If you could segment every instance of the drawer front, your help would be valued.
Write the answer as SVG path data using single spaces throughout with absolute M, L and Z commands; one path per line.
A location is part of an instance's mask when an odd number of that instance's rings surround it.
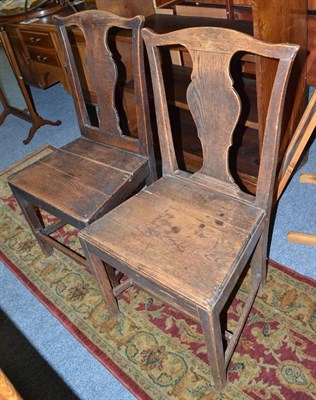
M 54 48 L 54 46 L 51 37 L 49 33 L 41 33 L 30 31 L 20 31 L 24 42 L 27 46 L 37 46 L 47 48 Z
M 54 66 L 60 66 L 59 60 L 57 54 L 53 51 L 49 51 L 46 49 L 35 48 L 27 47 L 31 60 L 38 63 L 43 64 Z

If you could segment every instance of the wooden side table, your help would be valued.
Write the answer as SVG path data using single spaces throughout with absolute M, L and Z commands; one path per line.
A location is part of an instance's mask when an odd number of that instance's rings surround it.
M 11 106 L 4 92 L 0 86 L 0 100 L 2 104 L 4 109 L 0 117 L 0 125 L 4 122 L 5 118 L 10 114 L 12 114 L 29 122 L 32 124 L 27 138 L 22 143 L 27 144 L 30 142 L 37 130 L 37 129 L 46 124 L 56 126 L 60 125 L 61 121 L 58 120 L 55 122 L 45 119 L 39 116 L 36 110 L 32 100 L 31 95 L 27 86 L 26 86 L 18 64 L 6 32 L 4 31 L 0 31 L 0 42 L 4 49 L 9 61 L 13 72 L 17 80 L 19 87 L 24 98 L 26 103 L 27 109 L 25 110 L 21 110 L 13 106 Z

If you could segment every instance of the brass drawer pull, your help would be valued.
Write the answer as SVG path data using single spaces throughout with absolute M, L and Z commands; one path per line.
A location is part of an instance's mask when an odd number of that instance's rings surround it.
M 39 38 L 32 37 L 30 38 L 30 42 L 32 42 L 34 44 L 38 44 L 41 40 L 41 38 Z
M 45 63 L 48 59 L 48 57 L 46 56 L 43 57 L 39 55 L 35 58 L 37 58 L 37 60 L 43 63 Z

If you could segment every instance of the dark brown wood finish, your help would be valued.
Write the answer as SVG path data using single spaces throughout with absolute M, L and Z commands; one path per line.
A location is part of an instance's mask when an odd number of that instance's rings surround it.
M 130 284 L 135 284 L 172 306 L 179 309 L 200 322 L 202 326 L 215 388 L 221 391 L 226 386 L 226 369 L 260 285 L 264 285 L 267 262 L 267 239 L 285 95 L 291 67 L 298 49 L 297 45 L 274 45 L 259 41 L 250 36 L 221 28 L 191 28 L 160 35 L 144 28 L 143 35 L 147 48 L 150 65 L 161 154 L 163 163 L 163 177 L 116 208 L 81 232 L 79 237 L 112 315 L 116 315 L 119 311 L 115 297 Z M 228 159 L 234 131 L 241 111 L 241 103 L 234 88 L 230 72 L 231 59 L 237 51 L 252 53 L 279 60 L 266 121 L 256 195 L 252 196 L 241 191 L 230 174 Z M 203 150 L 203 165 L 194 175 L 180 170 L 176 158 L 160 59 L 160 47 L 179 44 L 186 47 L 191 55 L 193 67 L 190 83 L 187 92 L 188 105 L 196 123 Z M 221 313 L 249 261 L 251 266 L 253 286 L 233 336 L 224 334 L 220 321 Z M 125 274 L 131 279 L 113 287 L 110 277 L 114 269 Z M 231 338 L 226 348 L 222 340 L 225 336 Z
M 253 27 L 253 35 L 258 39 L 274 43 L 286 42 L 300 44 L 300 50 L 293 67 L 290 82 L 290 88 L 285 106 L 279 160 L 281 165 L 283 156 L 304 111 L 306 104 L 306 57 L 308 70 L 307 83 L 312 84 L 314 70 L 312 66 L 315 56 L 315 48 L 313 36 L 313 18 L 311 14 L 307 23 L 307 7 L 312 10 L 315 4 L 314 0 L 308 2 L 304 0 L 289 0 L 285 1 L 275 0 L 238 0 L 232 2 L 235 10 L 233 16 L 235 20 L 233 29 L 240 30 L 247 21 Z M 251 67 L 251 72 L 256 74 L 257 95 L 253 104 L 257 104 L 258 114 L 258 131 L 245 132 L 242 146 L 235 149 L 237 156 L 237 172 L 244 185 L 252 192 L 255 190 L 257 171 L 256 164 L 252 162 L 253 158 L 259 160 L 266 116 L 271 87 L 270 85 L 274 78 L 275 70 L 275 64 L 269 60 L 262 60 L 258 59 L 255 63 L 247 64 L 247 68 Z M 220 10 L 224 11 L 224 7 L 228 5 L 228 0 L 204 0 L 196 4 L 188 0 L 175 0 L 161 6 L 164 8 L 175 9 L 180 6 L 184 9 L 198 10 L 193 12 L 191 17 L 181 17 L 196 21 L 200 18 L 195 15 L 212 16 L 212 10 Z M 190 152 L 184 155 L 191 172 L 195 166 L 197 160 Z M 243 153 L 252 148 L 252 160 L 244 159 Z M 163 18 L 169 18 L 171 24 L 172 17 L 176 22 L 176 15 L 164 15 Z M 310 54 L 307 53 L 307 27 Z M 155 23 L 160 33 L 163 33 L 159 23 Z M 189 135 L 189 127 L 184 131 L 183 135 Z M 222 19 L 214 18 L 217 24 Z M 212 26 L 209 22 L 205 26 Z M 256 141 L 256 147 L 252 146 Z
M 43 22 L 49 18 L 44 18 L 36 23 L 28 25 L 15 24 L 4 26 L 17 59 L 24 79 L 26 84 L 44 89 L 49 87 L 57 82 L 61 82 L 68 91 L 69 89 L 66 74 L 62 66 L 63 60 L 59 43 L 55 26 L 51 24 L 49 25 Z
M 50 254 L 53 246 L 64 252 L 79 262 L 86 263 L 84 259 L 54 240 L 51 234 L 65 224 L 69 224 L 78 229 L 85 227 L 130 196 L 146 183 L 152 183 L 156 176 L 155 163 L 152 151 L 152 144 L 143 61 L 143 44 L 140 33 L 144 20 L 142 16 L 130 19 L 122 18 L 104 11 L 84 11 L 66 18 L 56 18 L 61 43 L 64 53 L 65 65 L 76 109 L 82 137 L 67 145 L 12 176 L 9 183 L 35 235 L 45 254 Z M 120 95 L 116 84 L 118 77 L 117 59 L 110 48 L 108 38 L 108 31 L 113 28 L 132 30 L 132 56 L 135 86 L 137 138 L 124 134 L 120 118 L 124 118 L 124 109 L 118 108 L 116 99 Z M 89 110 L 84 98 L 71 43 L 68 34 L 72 32 L 69 27 L 79 30 L 85 39 L 85 60 L 90 83 L 94 86 L 97 109 L 94 117 Z M 55 225 L 45 227 L 40 214 L 40 209 L 44 209 L 59 220 Z
M 290 82 L 291 88 L 287 97 L 284 116 L 283 133 L 280 155 L 280 162 L 291 137 L 302 114 L 306 103 L 306 53 L 307 13 L 305 0 L 276 0 L 272 1 L 244 0 L 229 1 L 225 0 L 203 0 L 194 8 L 221 7 L 225 12 L 225 4 L 234 6 L 234 19 L 198 17 L 154 14 L 146 17 L 145 25 L 160 33 L 164 33 L 173 30 L 195 26 L 222 26 L 251 34 L 260 39 L 272 42 L 286 42 L 300 44 L 300 51 L 293 68 Z M 25 82 L 40 87 L 46 87 L 59 80 L 69 90 L 65 72 L 63 67 L 64 63 L 55 28 L 52 23 L 52 17 L 48 16 L 28 25 L 10 24 L 5 27 L 15 50 Z M 251 192 L 255 192 L 262 141 L 263 129 L 270 86 L 275 70 L 273 63 L 269 61 L 264 64 L 260 62 L 255 64 L 253 60 L 244 64 L 246 72 L 256 73 L 257 92 L 250 98 L 246 92 L 245 100 L 255 111 L 255 120 L 251 119 L 252 125 L 244 124 L 247 129 L 240 129 L 240 136 L 234 147 L 236 158 L 236 172 L 244 185 Z M 197 170 L 201 163 L 201 148 L 197 151 L 196 135 L 189 114 L 184 111 L 187 107 L 186 100 L 178 102 L 176 95 L 182 84 L 177 78 L 180 67 L 170 78 L 169 88 L 175 92 L 173 109 L 174 123 L 181 124 L 177 149 L 179 153 L 183 151 L 183 163 L 190 172 Z M 130 16 L 138 10 L 142 14 L 148 14 L 152 8 L 151 0 L 127 2 L 128 1 L 104 1 L 102 6 Z M 128 75 L 131 63 L 129 43 L 131 39 L 120 32 L 114 37 L 120 42 L 117 46 Z M 128 124 L 131 130 L 135 127 L 134 112 L 134 94 L 126 87 L 123 96 L 127 110 Z M 72 44 L 77 47 L 77 55 L 84 61 L 84 40 L 81 34 L 75 34 Z M 49 43 L 41 41 L 37 45 L 28 42 L 27 37 L 37 38 L 43 34 L 49 34 L 54 47 L 48 47 Z M 94 91 L 88 80 L 85 95 L 86 100 L 94 104 Z M 196 2 L 176 0 L 169 3 L 162 8 L 172 7 L 174 3 L 191 6 Z M 59 14 L 74 12 L 69 8 L 64 8 Z M 251 150 L 251 158 L 245 158 L 244 154 Z M 186 60 L 186 55 L 183 51 L 180 58 Z M 81 73 L 85 74 L 85 66 L 83 62 Z M 313 2 L 309 0 L 309 8 L 313 7 Z M 172 97 L 168 97 L 168 102 L 172 104 Z M 312 54 L 307 58 L 312 62 Z M 158 6 L 167 2 L 159 2 Z M 244 87 L 248 87 L 249 79 Z M 34 32 L 40 34 L 34 37 Z M 133 76 L 126 76 L 127 80 Z M 311 64 L 309 70 L 313 71 Z M 181 145 L 185 143 L 185 148 Z

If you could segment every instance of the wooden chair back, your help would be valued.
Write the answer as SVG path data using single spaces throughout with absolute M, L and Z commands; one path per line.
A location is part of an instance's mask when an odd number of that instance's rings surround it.
M 64 55 L 70 86 L 74 101 L 82 136 L 106 144 L 130 151 L 139 154 L 148 155 L 151 144 L 151 136 L 146 85 L 144 77 L 143 56 L 143 44 L 140 33 L 144 22 L 144 17 L 138 16 L 130 19 L 117 16 L 106 11 L 94 10 L 89 10 L 63 18 L 54 17 Z M 124 135 L 120 123 L 120 112 L 117 108 L 116 102 L 118 73 L 118 68 L 112 53 L 110 44 L 111 38 L 109 32 L 112 27 L 131 30 L 133 39 L 131 46 L 136 107 L 137 137 Z M 85 48 L 83 61 L 86 78 L 92 86 L 95 93 L 95 102 L 98 119 L 98 126 L 92 123 L 88 111 L 78 65 L 75 57 L 70 35 L 80 29 L 85 41 Z
M 229 166 L 229 151 L 232 144 L 234 131 L 238 122 L 241 110 L 241 102 L 238 94 L 235 89 L 230 69 L 232 59 L 237 52 L 249 53 L 279 60 L 272 91 L 267 116 L 257 185 L 256 196 L 250 200 L 256 205 L 265 209 L 270 203 L 272 193 L 269 189 L 273 183 L 276 168 L 281 127 L 281 117 L 284 103 L 285 91 L 293 60 L 300 46 L 287 44 L 268 44 L 242 33 L 221 28 L 204 27 L 202 28 L 190 28 L 160 35 L 148 29 L 143 29 L 142 35 L 146 44 L 150 64 L 156 111 L 156 115 L 164 175 L 173 175 L 178 172 L 179 168 L 174 147 L 161 65 L 159 47 L 178 45 L 184 46 L 188 51 L 192 59 L 192 68 L 191 81 L 187 90 L 187 100 L 189 108 L 196 125 L 203 152 L 203 163 L 201 169 L 192 175 L 190 179 L 228 194 L 241 199 L 249 198 L 241 190 L 232 177 Z

